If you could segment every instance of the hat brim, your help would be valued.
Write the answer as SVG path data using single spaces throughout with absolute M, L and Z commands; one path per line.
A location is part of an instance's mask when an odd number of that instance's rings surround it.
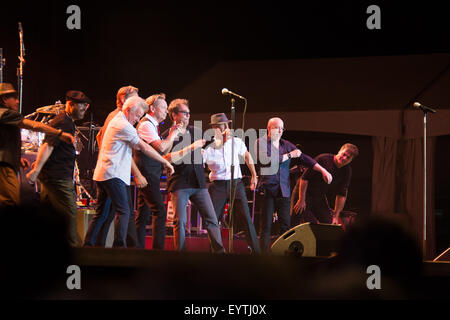
M 91 104 L 92 101 L 89 99 L 78 100 L 76 99 L 70 98 L 66 98 L 67 101 L 71 101 L 77 103 L 86 103 Z
M 6 91 L 0 92 L 0 96 L 10 94 L 17 94 L 19 93 L 15 90 L 8 90 Z
M 225 121 L 213 123 L 209 123 L 209 125 L 216 125 L 221 124 L 230 123 L 233 121 L 231 120 L 227 120 L 229 121 Z

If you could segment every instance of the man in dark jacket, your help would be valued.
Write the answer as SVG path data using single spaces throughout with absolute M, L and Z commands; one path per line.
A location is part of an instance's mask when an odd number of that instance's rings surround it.
M 290 182 L 289 178 L 290 170 L 290 159 L 295 158 L 299 158 L 301 164 L 316 171 L 319 171 L 326 183 L 331 183 L 332 177 L 329 172 L 309 156 L 303 153 L 290 142 L 281 138 L 284 131 L 284 122 L 279 118 L 272 118 L 268 121 L 267 128 L 267 135 L 256 140 L 255 146 L 257 158 L 260 165 L 260 173 L 259 188 L 262 194 L 262 212 L 260 237 L 261 249 L 263 253 L 269 253 L 271 230 L 274 212 L 277 212 L 280 228 L 280 235 L 288 230 L 290 226 Z

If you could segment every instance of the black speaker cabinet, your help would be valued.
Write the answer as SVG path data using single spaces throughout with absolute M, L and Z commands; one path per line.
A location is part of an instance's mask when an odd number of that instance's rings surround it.
M 83 242 L 84 239 L 90 222 L 95 213 L 95 209 L 87 207 L 83 208 L 83 207 L 77 209 L 77 229 L 78 235 Z M 108 248 L 112 247 L 114 239 L 114 220 L 110 225 L 106 240 L 106 242 L 105 246 Z
M 314 257 L 319 256 L 327 257 L 338 251 L 338 246 L 344 231 L 340 225 L 322 224 L 303 223 L 289 230 L 279 237 L 272 245 L 271 250 L 273 254 L 296 254 L 300 256 Z

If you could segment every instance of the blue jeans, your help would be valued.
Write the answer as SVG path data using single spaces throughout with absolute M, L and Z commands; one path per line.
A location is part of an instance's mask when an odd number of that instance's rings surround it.
M 105 247 L 107 238 L 110 228 L 110 226 L 114 219 L 115 215 L 115 209 L 112 205 L 111 199 L 108 197 L 106 201 L 110 204 L 105 206 L 102 213 L 104 216 L 99 223 L 96 231 L 94 231 L 90 239 L 91 246 L 98 246 Z M 127 235 L 126 239 L 127 247 L 137 247 L 137 238 L 136 231 L 135 218 L 130 186 L 126 186 L 127 190 L 128 202 L 130 206 L 130 213 L 128 225 Z
M 186 250 L 185 236 L 187 216 L 186 211 L 186 207 L 189 200 L 197 207 L 202 218 L 207 231 L 213 252 L 220 253 L 226 252 L 222 243 L 221 234 L 214 208 L 209 194 L 206 188 L 188 188 L 176 190 L 170 193 L 175 215 L 174 232 L 174 238 L 175 250 L 182 251 Z
M 95 243 L 95 239 L 102 226 L 107 219 L 109 210 L 109 206 L 111 203 L 116 213 L 115 220 L 115 229 L 113 247 L 126 247 L 126 240 L 128 225 L 130 214 L 130 206 L 128 197 L 127 186 L 123 181 L 117 178 L 113 178 L 105 181 L 97 181 L 98 195 L 98 205 L 96 212 L 89 225 L 85 240 L 85 245 L 94 245 L 91 243 Z

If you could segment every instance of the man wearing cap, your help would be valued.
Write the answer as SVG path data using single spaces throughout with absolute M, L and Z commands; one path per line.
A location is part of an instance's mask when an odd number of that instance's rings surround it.
M 137 235 L 139 248 L 145 248 L 146 225 L 150 216 L 152 216 L 152 231 L 153 249 L 160 250 L 165 250 L 166 223 L 167 213 L 163 198 L 160 189 L 160 182 L 162 171 L 161 163 L 153 159 L 148 157 L 141 151 L 135 150 L 133 156 L 136 164 L 148 182 L 147 186 L 139 190 L 136 220 Z M 137 126 L 137 130 L 140 138 L 150 145 L 161 154 L 166 154 L 172 146 L 175 139 L 181 131 L 181 125 L 173 126 L 169 129 L 169 134 L 165 139 L 161 139 L 159 133 L 159 124 L 166 119 L 168 112 L 168 108 L 164 93 L 152 95 L 145 100 L 149 107 L 148 113 L 141 120 Z
M 211 197 L 218 221 L 222 220 L 225 204 L 230 200 L 231 166 L 234 163 L 234 187 L 236 199 L 242 209 L 237 212 L 242 213 L 244 220 L 244 229 L 247 241 L 249 245 L 254 253 L 260 253 L 260 247 L 258 243 L 257 235 L 251 218 L 246 194 L 245 187 L 242 181 L 242 176 L 239 158 L 243 157 L 251 173 L 251 191 L 255 189 L 257 182 L 257 177 L 256 172 L 252 158 L 246 147 L 244 142 L 240 139 L 231 135 L 228 125 L 229 121 L 224 113 L 211 115 L 211 126 L 214 130 L 214 142 L 209 145 L 203 152 L 203 159 L 211 171 L 209 177 L 211 183 L 208 189 Z M 232 145 L 234 141 L 234 159 L 232 162 Z
M 309 156 L 303 153 L 294 145 L 290 142 L 281 138 L 285 129 L 283 120 L 277 117 L 269 119 L 267 126 L 267 134 L 255 141 L 255 149 L 260 167 L 260 173 L 259 188 L 263 198 L 260 239 L 261 249 L 264 253 L 269 253 L 271 230 L 274 212 L 277 212 L 280 226 L 280 235 L 288 230 L 290 226 L 290 183 L 289 179 L 291 158 L 299 158 L 300 162 L 305 166 L 321 173 L 322 177 L 326 183 L 331 183 L 332 178 L 331 174 L 313 159 Z
M 54 136 L 67 143 L 73 143 L 74 139 L 72 135 L 39 122 L 26 119 L 17 111 L 19 105 L 18 94 L 11 84 L 7 83 L 0 83 L 0 206 L 11 206 L 20 204 L 20 184 L 17 176 L 21 166 L 26 168 L 29 164 L 26 159 L 21 159 L 21 141 L 20 128 L 42 132 Z
M 172 176 L 168 178 L 168 189 L 171 199 L 175 216 L 174 233 L 174 245 L 176 250 L 181 251 L 186 250 L 185 235 L 187 216 L 186 208 L 188 204 L 189 200 L 197 207 L 202 218 L 209 237 L 212 250 L 215 253 L 224 253 L 225 251 L 222 242 L 220 230 L 210 196 L 206 188 L 202 155 L 200 149 L 206 142 L 203 138 L 201 130 L 193 126 L 189 125 L 190 113 L 188 100 L 184 99 L 175 99 L 170 104 L 168 109 L 169 115 L 175 126 L 181 125 L 181 134 L 177 136 L 169 153 L 163 156 L 174 164 L 175 172 Z M 161 135 L 165 138 L 169 135 L 170 129 Z
M 58 211 L 66 215 L 69 220 L 69 232 L 68 239 L 71 246 L 79 246 L 81 243 L 77 233 L 76 221 L 77 209 L 75 192 L 73 178 L 76 155 L 74 144 L 62 144 L 54 137 L 50 136 L 46 136 L 41 146 L 40 146 L 34 167 L 28 172 L 27 177 L 30 181 L 34 182 L 39 177 L 41 184 L 41 190 L 40 197 L 42 202 L 48 203 Z M 82 91 L 71 90 L 66 93 L 66 102 L 64 111 L 51 120 L 50 125 L 63 131 L 74 135 L 76 128 L 74 121 L 83 119 L 86 111 L 89 108 L 91 101 Z

